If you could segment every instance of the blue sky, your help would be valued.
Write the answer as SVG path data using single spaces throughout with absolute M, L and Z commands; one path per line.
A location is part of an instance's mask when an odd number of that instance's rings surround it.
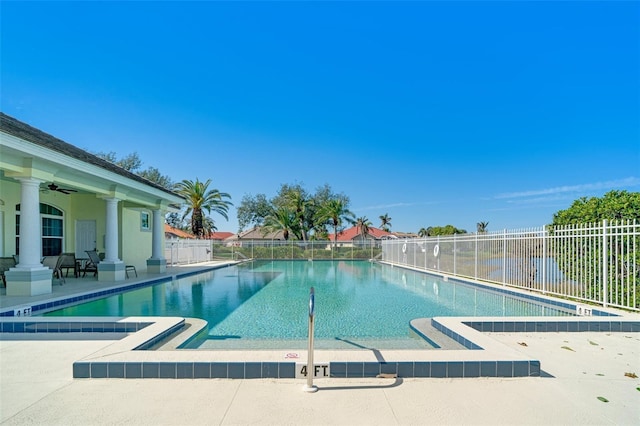
M 212 186 L 230 194 L 237 206 L 245 194 L 274 196 L 283 183 L 299 183 L 312 192 L 324 183 L 351 197 L 351 211 L 379 226 L 379 216 L 386 213 L 392 218 L 392 231 L 416 232 L 422 227 L 452 225 L 474 232 L 477 221 L 489 222 L 489 230 L 538 226 L 550 223 L 554 212 L 567 208 L 579 197 L 600 196 L 613 189 L 640 191 L 640 2 L 478 2 L 1 2 L 1 111 L 84 149 L 126 155 L 137 151 L 145 167 L 154 166 L 174 180 L 212 179 Z M 231 208 L 229 222 L 214 214 L 218 230 L 237 231 L 236 210 Z

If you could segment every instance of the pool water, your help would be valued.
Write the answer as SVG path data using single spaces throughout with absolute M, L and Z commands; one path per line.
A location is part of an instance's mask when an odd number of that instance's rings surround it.
M 409 322 L 416 318 L 443 316 L 552 316 L 569 314 L 556 308 L 455 281 L 446 281 L 426 274 L 366 261 L 256 261 L 215 270 L 151 286 L 52 312 L 45 315 L 82 316 L 177 316 L 203 318 L 209 322 L 209 331 L 187 346 L 208 349 L 305 349 L 307 344 L 310 288 L 315 288 L 315 348 L 348 348 L 391 349 L 430 348 L 429 344 L 409 331 Z

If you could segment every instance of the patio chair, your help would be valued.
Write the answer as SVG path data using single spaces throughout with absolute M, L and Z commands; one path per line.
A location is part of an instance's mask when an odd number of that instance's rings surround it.
M 104 257 L 103 253 L 98 254 L 96 250 L 86 251 L 86 252 L 89 257 L 89 259 L 81 270 L 81 271 L 85 277 L 87 272 L 94 272 L 94 276 L 97 276 L 98 272 L 98 265 Z M 132 272 L 138 277 L 136 269 L 134 265 L 126 265 L 125 270 L 126 278 L 129 278 L 129 273 Z
M 60 268 L 60 265 L 62 261 L 62 256 L 45 256 L 42 260 L 43 266 L 49 267 L 52 271 L 53 277 L 58 278 L 61 286 L 65 283 L 64 277 Z
M 93 272 L 96 277 L 98 273 L 98 265 L 100 262 L 100 258 L 98 252 L 95 250 L 86 251 L 89 259 L 85 264 L 82 270 L 83 274 L 83 278 L 87 272 Z
M 11 268 L 16 266 L 16 262 L 14 258 L 15 257 L 0 257 L 0 276 L 1 282 L 5 288 L 6 286 L 6 279 L 4 273 Z
M 78 266 L 75 255 L 74 253 L 63 253 L 61 256 L 62 259 L 60 267 L 61 271 L 66 271 L 65 277 L 66 275 L 68 278 L 69 269 L 73 269 L 74 277 L 77 278 L 78 276 Z

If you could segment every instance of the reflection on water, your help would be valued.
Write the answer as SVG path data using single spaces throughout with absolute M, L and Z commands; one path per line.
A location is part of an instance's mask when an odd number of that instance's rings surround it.
M 202 318 L 209 323 L 208 337 L 203 347 L 241 347 L 267 347 L 281 345 L 304 348 L 308 330 L 308 300 L 310 287 L 315 287 L 315 334 L 317 347 L 332 347 L 339 341 L 367 347 L 382 347 L 381 341 L 392 342 L 398 348 L 417 344 L 409 331 L 409 322 L 416 318 L 440 316 L 542 316 L 567 314 L 554 308 L 454 281 L 445 281 L 426 274 L 365 261 L 261 261 L 217 270 L 155 285 L 53 312 L 46 315 L 83 316 L 177 316 Z
M 206 319 L 211 326 L 220 322 L 230 313 L 249 299 L 277 276 L 278 272 L 256 272 L 243 269 L 230 276 L 228 270 L 216 270 L 206 273 L 166 282 L 66 308 L 45 314 L 45 316 L 182 316 Z

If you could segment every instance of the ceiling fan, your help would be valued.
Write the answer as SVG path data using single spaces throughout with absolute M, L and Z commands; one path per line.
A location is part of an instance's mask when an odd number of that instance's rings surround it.
M 67 195 L 73 192 L 77 192 L 77 190 L 68 188 L 61 188 L 55 184 L 53 183 L 49 183 L 51 184 L 47 185 L 47 188 L 52 191 L 57 191 Z

